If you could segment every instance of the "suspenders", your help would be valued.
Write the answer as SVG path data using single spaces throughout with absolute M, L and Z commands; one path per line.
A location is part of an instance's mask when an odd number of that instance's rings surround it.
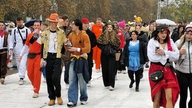
M 22 40 L 23 44 L 24 45 L 28 35 L 28 30 L 26 28 L 26 39 L 24 39 L 18 27 L 17 28 L 18 32 Z M 16 45 L 16 29 L 14 29 L 14 48 Z

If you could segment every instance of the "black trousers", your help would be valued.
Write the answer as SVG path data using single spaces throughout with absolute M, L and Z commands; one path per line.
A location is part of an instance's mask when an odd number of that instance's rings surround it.
M 64 76 L 64 82 L 67 84 L 69 84 L 69 71 L 70 61 L 64 63 L 65 67 Z
M 128 70 L 128 75 L 131 81 L 131 82 L 134 82 L 135 81 L 136 82 L 136 88 L 139 88 L 139 83 L 140 83 L 140 76 L 143 70 L 142 69 L 139 69 L 138 71 L 135 72 L 134 71 Z M 135 78 L 134 78 L 134 74 L 135 74 Z M 134 80 L 135 79 L 135 80 Z
M 178 71 L 177 72 L 177 76 L 180 88 L 180 98 L 179 107 L 182 108 L 187 108 L 186 105 L 186 103 L 188 95 L 188 89 L 189 87 L 190 95 L 190 99 L 188 103 L 188 108 L 192 108 L 192 99 L 191 101 L 192 97 L 192 74 L 188 74 L 182 73 Z
M 114 89 L 115 85 L 115 76 L 117 71 L 116 70 L 116 61 L 115 56 L 108 56 L 102 53 L 101 56 L 101 62 L 102 70 L 103 82 L 105 87 L 108 86 L 112 86 Z
M 55 100 L 56 97 L 61 97 L 61 83 L 60 85 L 61 73 L 62 69 L 61 68 L 61 58 L 56 58 L 56 54 L 54 54 L 48 53 L 47 61 L 46 70 L 46 76 L 47 88 L 49 96 L 49 98 Z
M 92 78 L 92 71 L 93 63 L 92 54 L 88 54 L 88 66 L 89 78 L 89 82 Z
M 7 53 L 3 53 L 5 54 L 0 54 L 0 78 L 5 78 L 5 77 L 7 73 Z

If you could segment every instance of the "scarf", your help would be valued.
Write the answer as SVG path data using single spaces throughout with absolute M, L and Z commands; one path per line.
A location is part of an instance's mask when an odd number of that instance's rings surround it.
M 0 37 L 2 38 L 4 35 L 4 30 L 0 30 Z

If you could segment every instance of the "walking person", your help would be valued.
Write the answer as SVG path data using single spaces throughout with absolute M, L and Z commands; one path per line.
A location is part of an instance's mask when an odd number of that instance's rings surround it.
M 113 91 L 115 86 L 115 76 L 117 71 L 116 66 L 116 59 L 115 55 L 116 51 L 120 45 L 120 40 L 116 33 L 114 29 L 114 27 L 113 23 L 109 23 L 108 22 L 107 27 L 103 34 L 98 38 L 97 43 L 98 46 L 101 50 L 101 59 L 102 73 L 104 86 L 107 88 L 109 88 L 109 90 Z
M 65 48 L 69 51 L 71 52 L 71 60 L 69 70 L 69 82 L 68 97 L 68 101 L 67 105 L 68 107 L 72 107 L 77 105 L 78 97 L 78 85 L 80 88 L 80 97 L 81 105 L 83 105 L 87 104 L 88 97 L 87 90 L 87 84 L 89 80 L 88 63 L 87 59 L 88 57 L 87 53 L 89 53 L 91 48 L 91 46 L 89 38 L 85 31 L 83 31 L 82 23 L 81 20 L 77 19 L 74 19 L 71 24 L 72 31 L 69 35 L 68 38 L 69 39 L 65 41 Z
M 100 58 L 101 56 L 101 51 L 98 47 L 97 45 L 95 48 L 94 46 L 93 53 L 93 59 L 95 60 L 95 64 L 96 72 L 100 72 L 100 68 L 101 62 Z M 95 34 L 97 41 L 98 39 L 102 33 L 103 24 L 102 23 L 102 19 L 101 18 L 97 18 L 96 21 L 96 25 L 95 23 L 92 27 L 92 32 Z
M 19 61 L 22 59 L 23 55 L 25 55 L 25 53 L 28 53 L 27 66 L 27 73 L 29 80 L 30 80 L 33 87 L 33 89 L 34 93 L 32 97 L 35 98 L 37 98 L 39 95 L 40 86 L 41 82 L 41 75 L 40 68 L 41 54 L 40 56 L 41 52 L 41 47 L 40 40 L 38 43 L 37 39 L 39 38 L 40 34 L 41 21 L 39 20 L 35 20 L 37 21 L 34 21 L 33 27 L 34 31 L 27 36 L 27 39 L 24 46 L 21 51 Z
M 175 74 L 172 69 L 171 62 L 178 60 L 179 56 L 179 52 L 177 47 L 174 43 L 170 38 L 169 35 L 169 31 L 167 27 L 162 25 L 161 26 L 157 26 L 155 31 L 152 33 L 153 35 L 148 44 L 147 48 L 147 52 L 149 60 L 151 63 L 149 70 L 149 82 L 151 90 L 151 96 L 153 103 L 153 108 L 160 108 L 160 106 L 162 106 L 166 108 L 174 108 L 176 101 L 177 101 L 180 90 L 179 89 L 179 85 Z M 159 82 L 152 81 L 150 75 L 154 74 L 154 72 L 156 72 L 158 71 L 162 72 L 163 76 L 161 80 L 159 80 Z
M 64 65 L 65 68 L 64 73 L 64 81 L 66 85 L 66 88 L 68 88 L 69 84 L 69 72 L 70 58 L 71 53 L 68 51 L 64 49 L 64 48 L 63 46 L 62 53 L 62 69 Z M 69 17 L 66 15 L 65 15 L 62 17 L 63 21 L 59 24 L 63 25 L 59 27 L 64 31 L 64 32 L 67 38 L 68 38 L 69 33 L 70 35 L 71 29 L 69 26 Z
M 29 30 L 26 26 L 25 28 L 23 21 L 24 22 L 22 18 L 20 17 L 18 17 L 16 21 L 17 27 L 13 29 L 12 28 L 12 32 L 10 36 L 10 41 L 8 41 L 9 45 L 9 49 L 10 55 L 14 54 L 16 61 L 18 72 L 20 78 L 19 83 L 19 85 L 23 85 L 24 84 L 24 80 L 26 71 L 27 55 L 27 53 L 23 55 L 21 61 L 19 62 L 20 53 L 22 48 L 24 45 L 28 35 L 29 34 L 31 33 L 30 28 Z
M 87 85 L 88 85 L 89 88 L 91 86 L 91 82 L 90 82 L 92 78 L 92 74 L 93 60 L 93 49 L 97 44 L 97 42 L 95 34 L 90 30 L 89 29 L 89 22 L 88 18 L 82 18 L 82 21 L 81 19 L 83 26 L 83 30 L 85 30 L 87 34 L 89 37 L 89 38 L 91 45 L 90 53 L 88 53 L 88 65 L 89 77 L 89 81 Z
M 138 37 L 139 36 L 138 32 L 134 30 L 134 31 L 131 32 L 131 39 L 127 40 L 126 43 L 125 47 L 124 48 L 120 62 L 126 66 L 128 67 L 128 75 L 131 81 L 129 87 L 130 88 L 132 88 L 134 83 L 135 81 L 136 83 L 135 91 L 138 92 L 139 92 L 140 77 L 142 73 L 143 70 L 141 69 L 146 62 L 148 61 L 146 45 L 143 41 L 139 40 Z M 135 73 L 135 77 L 134 79 L 134 75 Z
M 42 43 L 42 55 L 43 59 L 41 59 L 41 65 L 43 65 L 44 60 L 43 60 L 44 58 L 47 63 L 46 68 L 46 76 L 47 88 L 50 101 L 48 103 L 49 106 L 51 106 L 55 104 L 55 100 L 57 97 L 57 103 L 60 105 L 64 104 L 63 103 L 63 101 L 61 97 L 61 84 L 60 84 L 62 68 L 61 70 L 61 50 L 63 46 L 65 37 L 65 34 L 63 34 L 63 30 L 59 29 L 57 26 L 58 22 L 60 22 L 63 20 L 61 19 L 60 19 L 57 13 L 51 13 L 50 17 L 47 20 L 49 21 L 50 25 L 46 30 L 42 32 L 41 45 Z
M 4 26 L 4 21 L 0 21 L 0 83 L 3 84 L 4 84 L 6 75 L 7 73 L 7 53 L 8 47 L 7 49 L 8 43 L 7 45 L 8 39 L 8 31 L 7 33 L 4 29 L 5 24 Z
M 188 105 L 188 108 L 192 108 L 192 76 L 192 44 L 192 25 L 190 24 L 186 26 L 185 31 L 183 36 L 181 36 L 180 40 L 179 40 L 176 42 L 180 53 L 180 56 L 178 61 L 176 65 L 177 75 L 178 80 L 180 88 L 180 96 L 179 107 L 182 108 L 187 108 Z M 189 89 L 190 95 L 189 94 L 190 99 L 187 105 L 188 92 L 188 88 Z

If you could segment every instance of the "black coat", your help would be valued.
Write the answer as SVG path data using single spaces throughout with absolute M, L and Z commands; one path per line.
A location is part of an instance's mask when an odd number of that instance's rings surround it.
M 88 29 L 87 28 L 86 32 L 89 37 L 91 45 L 91 49 L 89 54 L 88 52 L 88 62 L 92 64 L 93 48 L 97 45 L 97 42 L 96 37 L 94 33 Z
M 147 47 L 145 42 L 139 40 L 139 44 L 140 58 L 140 64 L 144 64 L 149 61 L 147 55 Z M 128 57 L 129 59 L 129 52 L 128 48 L 129 44 L 132 39 L 130 39 L 126 41 L 126 45 L 124 47 L 124 51 L 123 49 L 122 55 L 120 59 L 120 62 L 124 64 L 126 65 L 124 66 L 129 66 Z

